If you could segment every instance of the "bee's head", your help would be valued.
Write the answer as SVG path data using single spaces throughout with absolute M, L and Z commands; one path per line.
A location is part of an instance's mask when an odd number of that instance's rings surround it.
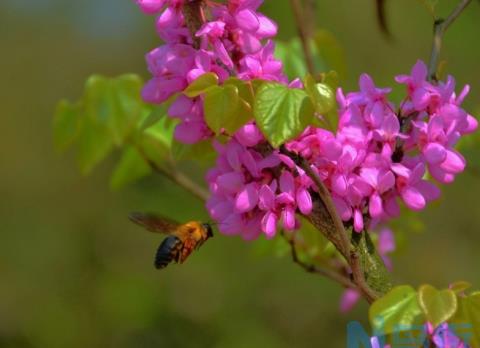
M 203 223 L 202 225 L 205 230 L 206 230 L 207 234 L 207 238 L 209 238 L 213 237 L 213 231 L 211 225 L 208 223 Z

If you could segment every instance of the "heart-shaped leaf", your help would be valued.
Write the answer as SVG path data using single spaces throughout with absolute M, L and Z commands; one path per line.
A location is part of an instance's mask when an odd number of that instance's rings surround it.
M 371 306 L 369 312 L 369 318 L 372 326 L 376 332 L 383 332 L 384 335 L 407 330 L 414 325 L 423 324 L 422 319 L 421 310 L 418 303 L 416 291 L 409 285 L 402 286 L 398 286 L 389 291 L 386 295 L 374 302 Z
M 454 291 L 449 289 L 439 290 L 430 285 L 422 285 L 418 291 L 418 299 L 420 306 L 428 321 L 435 327 L 451 318 L 455 313 L 457 309 L 457 298 Z
M 218 83 L 218 76 L 213 73 L 205 73 L 193 81 L 183 92 L 187 96 L 191 98 L 196 97 L 204 93 L 209 87 L 216 86 Z
M 254 109 L 255 118 L 260 129 L 265 136 L 274 147 L 278 147 L 285 142 L 294 138 L 300 134 L 311 122 L 313 115 L 313 106 L 307 94 L 304 90 L 292 88 L 278 83 L 265 83 L 258 89 Z
M 458 310 L 448 323 L 458 324 L 460 326 L 469 327 L 462 330 L 466 339 L 467 334 L 471 339 L 464 341 L 472 347 L 480 347 L 480 292 L 476 292 L 466 297 L 458 297 Z
M 204 101 L 204 106 L 205 120 L 207 124 L 216 134 L 220 134 L 222 129 L 225 129 L 229 134 L 233 135 L 238 128 L 246 123 L 253 118 L 252 112 L 250 106 L 244 100 L 239 97 L 239 92 L 237 87 L 233 85 L 227 85 L 223 87 L 213 86 L 206 93 Z

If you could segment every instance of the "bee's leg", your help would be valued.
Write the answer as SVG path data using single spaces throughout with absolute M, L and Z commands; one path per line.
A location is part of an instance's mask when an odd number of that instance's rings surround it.
M 187 238 L 183 244 L 183 247 L 180 254 L 180 263 L 183 263 L 188 257 L 195 248 L 196 246 L 196 241 L 190 238 Z

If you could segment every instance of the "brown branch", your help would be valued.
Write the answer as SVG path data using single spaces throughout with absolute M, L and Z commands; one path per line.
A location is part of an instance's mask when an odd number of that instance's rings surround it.
M 438 62 L 442 44 L 443 37 L 446 31 L 452 23 L 456 20 L 466 7 L 470 4 L 471 0 L 461 0 L 456 7 L 449 16 L 445 19 L 439 19 L 435 20 L 434 25 L 434 34 L 428 72 L 430 81 L 437 81 L 437 76 Z
M 196 36 L 197 31 L 199 30 L 205 21 L 205 17 L 203 11 L 203 4 L 204 0 L 190 0 L 184 4 L 182 8 L 182 12 L 184 16 L 186 24 L 190 32 L 190 35 L 193 41 L 193 46 L 195 49 L 199 49 L 201 44 L 200 38 Z
M 354 282 L 366 300 L 370 303 L 374 302 L 379 296 L 375 291 L 370 288 L 365 279 L 365 275 L 360 263 L 360 256 L 356 250 L 351 248 L 351 244 L 343 223 L 337 211 L 331 196 L 328 190 L 315 172 L 304 158 L 288 151 L 285 147 L 281 147 L 280 151 L 291 158 L 310 177 L 317 187 L 319 196 L 333 224 L 334 232 L 329 232 L 327 237 L 336 247 L 350 265 Z M 323 233 L 324 224 L 318 226 L 315 215 L 319 213 L 321 214 L 321 210 L 314 209 L 313 215 L 307 218 Z
M 310 273 L 318 274 L 330 279 L 338 283 L 346 288 L 356 289 L 357 287 L 350 279 L 337 272 L 333 270 L 328 268 L 324 268 L 310 264 L 304 262 L 300 260 L 297 253 L 295 241 L 294 237 L 290 238 L 284 235 L 290 246 L 291 250 L 292 260 L 306 271 Z
M 315 70 L 313 56 L 311 50 L 307 26 L 309 21 L 306 21 L 303 12 L 303 8 L 300 0 L 290 0 L 291 6 L 295 20 L 298 32 L 302 45 L 304 56 L 308 71 L 311 75 L 315 75 Z

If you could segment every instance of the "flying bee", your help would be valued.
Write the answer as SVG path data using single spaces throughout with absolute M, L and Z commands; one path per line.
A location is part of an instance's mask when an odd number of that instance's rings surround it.
M 207 223 L 203 223 L 196 221 L 192 221 L 182 224 L 167 218 L 152 214 L 138 213 L 136 212 L 129 215 L 130 220 L 152 232 L 159 233 L 163 233 L 168 235 L 162 242 L 157 250 L 154 264 L 157 269 L 163 269 L 171 262 L 182 263 L 186 260 L 193 250 L 197 249 L 208 239 L 214 236 L 211 225 Z

